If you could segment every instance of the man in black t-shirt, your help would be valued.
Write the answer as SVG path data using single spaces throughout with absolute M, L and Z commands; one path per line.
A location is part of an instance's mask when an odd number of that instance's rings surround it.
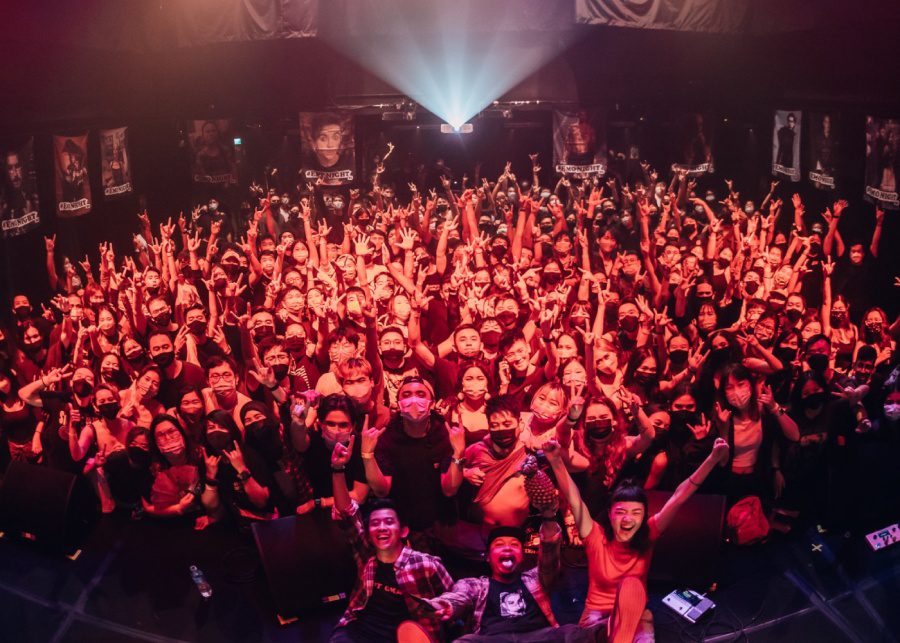
M 473 632 L 456 640 L 468 642 L 501 642 L 594 641 L 593 633 L 580 629 L 574 624 L 559 626 L 550 606 L 550 592 L 559 572 L 561 528 L 556 521 L 556 504 L 544 508 L 538 566 L 527 570 L 522 569 L 525 532 L 518 527 L 496 527 L 488 538 L 488 561 L 491 571 L 490 577 L 460 579 L 452 590 L 427 601 L 436 610 L 439 617 L 446 620 L 472 614 Z
M 156 399 L 167 408 L 177 407 L 180 401 L 180 391 L 186 387 L 194 387 L 201 389 L 207 386 L 206 376 L 203 369 L 196 365 L 176 358 L 174 345 L 168 332 L 159 330 L 150 331 L 148 338 L 149 355 L 151 359 L 160 369 L 162 377 L 159 390 Z

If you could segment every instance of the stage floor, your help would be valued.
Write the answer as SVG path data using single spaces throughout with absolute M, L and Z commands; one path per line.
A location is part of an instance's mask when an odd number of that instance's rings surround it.
M 195 532 L 153 521 L 130 522 L 126 517 L 106 516 L 95 526 L 76 561 L 42 549 L 35 543 L 8 537 L 0 538 L 0 642 L 211 641 L 326 641 L 341 608 L 310 614 L 287 626 L 279 626 L 251 537 L 223 529 Z M 730 642 L 743 639 L 755 642 L 795 641 L 879 643 L 900 642 L 900 544 L 874 554 L 861 538 L 848 538 L 810 528 L 754 548 L 724 548 L 717 589 L 709 595 L 718 605 L 711 617 L 692 626 L 660 604 L 659 600 L 671 588 L 651 585 L 651 605 L 656 621 L 656 640 L 662 643 L 686 641 Z M 565 567 L 564 581 L 552 600 L 562 622 L 577 619 L 584 593 L 585 570 Z M 200 565 L 215 591 L 211 600 L 203 601 L 188 575 L 190 564 Z

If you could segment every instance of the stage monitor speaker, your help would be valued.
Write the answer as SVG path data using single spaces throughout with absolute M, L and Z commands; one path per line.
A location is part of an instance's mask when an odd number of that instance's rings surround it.
M 331 517 L 330 510 L 317 509 L 307 514 L 254 523 L 252 530 L 278 616 L 283 619 L 297 616 L 302 611 L 347 599 L 357 579 L 357 570 L 350 544 Z
M 9 464 L 0 489 L 0 529 L 13 533 L 28 534 L 40 543 L 65 549 L 75 548 L 85 536 L 89 526 L 97 514 L 94 494 L 84 478 L 68 472 L 22 462 L 14 461 Z
M 725 496 L 706 494 L 695 494 L 682 507 L 673 522 L 659 540 L 655 548 L 649 574 L 651 580 L 667 583 L 674 583 L 703 591 L 717 580 L 718 564 L 722 545 L 725 510 Z M 650 516 L 660 510 L 672 494 L 661 491 L 648 491 L 648 496 Z

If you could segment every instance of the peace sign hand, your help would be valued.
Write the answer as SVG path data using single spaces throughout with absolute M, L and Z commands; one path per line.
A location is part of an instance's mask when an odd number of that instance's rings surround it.
M 569 422 L 574 424 L 579 420 L 584 410 L 585 400 L 583 393 L 585 385 L 578 383 L 573 383 L 569 385 L 569 407 L 567 415 Z

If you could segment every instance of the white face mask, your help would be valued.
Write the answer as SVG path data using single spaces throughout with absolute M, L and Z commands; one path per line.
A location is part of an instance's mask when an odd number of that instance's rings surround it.
M 425 398 L 415 397 L 410 397 L 399 400 L 398 404 L 402 418 L 412 422 L 416 422 L 420 421 L 427 416 L 430 410 L 431 400 Z
M 744 388 L 736 389 L 726 394 L 726 398 L 729 404 L 740 410 L 746 409 L 749 404 L 751 397 L 751 392 L 748 386 Z
M 884 413 L 886 418 L 892 421 L 900 420 L 900 403 L 886 403 L 884 406 Z

